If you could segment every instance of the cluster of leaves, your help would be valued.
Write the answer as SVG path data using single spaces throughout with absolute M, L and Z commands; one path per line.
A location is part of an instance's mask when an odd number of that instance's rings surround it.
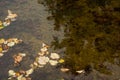
M 56 25 L 55 29 L 58 30 L 60 29 L 60 24 L 64 25 L 65 38 L 59 43 L 60 42 L 56 39 L 55 39 L 54 45 L 58 45 L 56 47 L 60 48 L 64 47 L 66 48 L 65 55 L 66 53 L 65 59 L 66 61 L 65 66 L 71 69 L 71 70 L 74 74 L 76 70 L 79 70 L 84 69 L 89 72 L 91 67 L 99 71 L 104 73 L 108 73 L 109 72 L 104 64 L 104 62 L 110 62 L 114 63 L 116 58 L 118 62 L 119 60 L 120 61 L 120 18 L 120 0 L 45 0 L 44 4 L 48 7 L 48 11 L 52 13 L 52 17 L 55 21 L 55 25 Z M 119 62 L 117 63 L 119 66 Z

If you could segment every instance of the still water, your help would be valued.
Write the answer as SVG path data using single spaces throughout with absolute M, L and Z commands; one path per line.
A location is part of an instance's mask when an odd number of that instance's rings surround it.
M 51 15 L 44 9 L 46 9 L 44 6 L 37 3 L 37 0 L 1 0 L 0 3 L 0 19 L 3 20 L 7 15 L 8 14 L 7 11 L 9 9 L 15 13 L 18 14 L 17 20 L 15 22 L 11 23 L 11 25 L 5 28 L 0 31 L 0 38 L 4 38 L 6 39 L 14 37 L 18 38 L 23 40 L 23 43 L 12 48 L 2 57 L 1 56 L 0 63 L 0 80 L 7 80 L 8 74 L 8 70 L 11 69 L 17 70 L 22 69 L 27 69 L 31 68 L 28 66 L 33 62 L 35 57 L 36 57 L 37 52 L 39 52 L 41 47 L 41 43 L 44 42 L 50 45 L 50 43 L 53 39 L 52 38 L 53 35 L 57 35 L 60 36 L 60 33 L 53 30 L 53 21 L 49 21 L 46 19 L 48 15 Z M 47 66 L 46 67 L 39 70 L 36 70 L 32 76 L 31 74 L 32 80 L 58 80 L 63 77 L 59 76 L 61 75 L 60 71 L 53 67 Z M 13 64 L 13 60 L 12 56 L 15 54 L 20 53 L 18 52 L 23 52 L 27 54 L 27 56 L 24 60 L 21 66 L 19 67 L 14 67 Z
M 44 42 L 50 45 L 51 41 L 53 40 L 53 36 L 59 36 L 59 38 L 62 38 L 63 36 L 63 32 L 61 31 L 54 31 L 54 21 L 49 21 L 48 22 L 47 17 L 51 14 L 47 12 L 46 7 L 42 5 L 37 3 L 37 0 L 0 0 L 0 19 L 3 20 L 7 15 L 7 10 L 9 9 L 15 13 L 18 14 L 17 20 L 14 22 L 9 26 L 1 30 L 0 31 L 0 38 L 4 38 L 6 39 L 14 37 L 18 38 L 23 40 L 23 43 L 17 45 L 12 48 L 1 58 L 0 59 L 0 80 L 7 80 L 8 76 L 8 70 L 11 69 L 18 70 L 22 69 L 26 70 L 30 68 L 29 64 L 30 65 L 33 62 L 35 57 L 36 57 L 37 51 L 38 53 L 41 47 L 41 43 Z M 103 80 L 108 80 L 119 79 L 119 72 L 116 71 L 119 70 L 120 70 L 119 67 L 115 66 L 112 66 L 113 70 L 115 73 L 114 77 L 110 77 L 105 75 L 98 75 L 97 72 L 89 75 L 88 76 L 80 75 L 76 77 L 75 77 L 69 73 L 67 74 L 60 72 L 61 71 L 57 68 L 48 65 L 43 68 L 38 69 L 30 76 L 32 79 L 33 80 L 63 80 L 64 77 L 64 80 Z M 20 52 L 22 52 L 27 54 L 27 56 L 21 64 L 21 66 L 19 67 L 14 67 L 13 65 L 13 61 L 12 57 L 15 53 L 16 54 Z M 55 51 L 51 48 L 50 47 L 50 51 L 59 52 L 57 53 L 62 53 L 62 51 Z

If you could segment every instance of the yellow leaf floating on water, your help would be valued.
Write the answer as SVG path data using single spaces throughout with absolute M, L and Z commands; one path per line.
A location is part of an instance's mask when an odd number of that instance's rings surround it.
M 5 27 L 1 26 L 0 25 L 0 29 L 3 29 Z
M 17 76 L 20 76 L 20 74 L 21 73 L 17 72 L 16 71 L 15 76 L 19 77 Z
M 63 60 L 65 59 L 61 59 L 57 62 L 62 63 L 66 62 Z
M 4 39 L 0 39 L 0 44 L 4 43 L 6 41 Z
M 0 52 L 2 52 L 2 50 L 4 49 L 0 48 Z
M 2 25 L 2 21 L 0 21 L 0 27 Z

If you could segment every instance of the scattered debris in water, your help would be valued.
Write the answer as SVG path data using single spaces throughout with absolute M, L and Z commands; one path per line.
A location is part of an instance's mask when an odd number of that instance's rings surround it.
M 44 67 L 45 65 L 49 63 L 51 66 L 58 66 L 56 65 L 61 64 L 65 62 L 64 59 L 60 58 L 60 55 L 57 53 L 52 53 L 51 51 L 51 53 L 48 51 L 48 47 L 45 46 L 47 44 L 43 43 L 45 45 L 42 45 L 42 47 L 40 50 L 37 55 L 38 55 L 35 59 L 35 61 L 30 65 L 30 69 L 26 70 L 27 71 L 21 70 L 17 72 L 13 70 L 10 70 L 8 71 L 9 77 L 8 79 L 11 80 L 15 78 L 15 79 L 20 80 L 31 80 L 31 78 L 29 76 L 33 73 L 35 69 Z M 26 54 L 24 53 L 20 53 L 16 55 L 14 55 L 13 59 L 14 57 L 14 64 L 19 66 L 19 65 L 22 60 L 22 58 L 26 56 Z M 71 70 L 68 68 L 64 68 L 63 65 L 60 69 L 61 72 L 67 72 Z M 85 72 L 84 70 L 80 70 L 75 72 L 80 74 L 82 73 L 86 73 Z M 0 40 L 2 43 L 6 40 L 3 39 L 1 40 Z M 43 48 L 45 48 L 46 47 L 46 50 L 44 51 L 41 50 Z M 10 42 L 15 40 L 9 40 Z M 48 54 L 49 52 L 50 54 Z
M 80 74 L 82 73 L 85 73 L 85 71 L 83 70 L 78 70 L 80 71 L 75 71 Z
M 50 58 L 53 59 L 59 59 L 61 57 L 56 53 L 51 53 Z
M 22 70 L 18 71 L 20 72 L 16 72 L 13 70 L 9 70 L 8 73 L 9 77 L 8 80 L 14 80 L 12 79 L 19 80 L 32 80 L 30 79 L 32 78 L 28 77 L 33 71 L 33 69 L 30 69 L 26 71 Z
M 61 59 L 57 62 L 62 63 L 66 62 L 63 60 L 65 59 Z
M 7 17 L 3 20 L 5 21 L 1 21 L 0 19 L 0 29 L 2 29 L 10 25 L 12 21 L 16 21 L 16 18 L 18 15 L 14 13 L 13 14 L 11 10 L 8 10 L 8 14 Z
M 10 49 L 8 48 L 15 46 L 17 44 L 22 42 L 22 40 L 15 38 L 11 38 L 7 40 L 6 40 L 2 38 L 0 40 L 0 56 L 1 58 L 4 54 L 6 52 Z
M 11 21 L 15 21 L 17 16 L 18 16 L 18 15 L 14 13 L 14 15 L 11 10 L 8 10 L 8 14 L 7 19 L 10 19 Z
M 70 70 L 71 69 L 66 68 L 62 68 L 60 69 L 62 72 L 66 72 Z
M 47 63 L 48 64 L 51 66 L 57 66 L 59 64 L 63 64 L 65 62 L 58 53 L 53 52 L 49 52 L 48 50 L 49 46 L 47 44 L 43 43 L 42 44 L 42 49 L 41 47 L 40 52 L 37 53 L 37 57 L 36 57 L 34 62 L 30 65 L 30 69 L 26 70 L 22 70 L 16 71 L 10 69 L 8 72 L 8 80 L 14 80 L 12 79 L 19 80 L 31 80 L 30 76 L 34 71 L 35 69 L 44 67 Z M 15 38 L 11 38 L 6 40 L 3 38 L 1 38 L 0 41 L 0 56 L 1 58 L 4 54 L 4 53 L 8 51 L 9 49 L 10 48 L 16 45 L 17 44 L 22 42 L 22 40 Z M 4 29 L 3 28 L 10 25 L 12 21 L 15 21 L 17 16 L 17 14 L 11 12 L 13 11 L 9 10 L 8 11 L 8 15 L 3 22 L 1 20 L 0 23 L 0 29 Z M 13 56 L 14 62 L 14 66 L 18 66 L 19 67 L 21 62 L 26 55 L 26 53 L 19 53 L 14 55 Z M 60 70 L 60 71 L 65 72 L 67 72 L 71 69 L 61 67 Z M 84 73 L 84 70 L 79 70 L 81 71 L 75 71 L 78 73 Z M 65 79 L 60 79 L 63 80 Z
M 20 65 L 21 60 L 22 62 L 23 57 L 27 56 L 26 55 L 25 53 L 18 53 L 16 56 L 16 54 L 13 56 L 14 60 L 14 66 L 16 66 Z
M 49 60 L 50 65 L 55 66 L 58 64 L 58 61 L 54 60 Z

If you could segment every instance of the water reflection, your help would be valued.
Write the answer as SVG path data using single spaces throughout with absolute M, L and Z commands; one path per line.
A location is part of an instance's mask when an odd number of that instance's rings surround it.
M 117 58 L 117 59 L 119 62 L 118 56 L 120 59 L 119 50 L 119 44 L 120 39 L 116 38 L 120 35 L 118 35 L 120 28 L 117 26 L 119 26 L 119 22 L 115 21 L 116 20 L 120 21 L 119 20 L 117 16 L 120 16 L 116 13 L 119 13 L 119 11 L 116 11 L 115 8 L 119 8 L 119 1 L 115 1 L 114 4 L 112 1 L 106 0 L 98 1 L 84 0 L 76 0 L 78 1 L 69 0 L 63 1 L 65 0 L 56 0 L 58 1 L 52 0 L 47 0 L 44 2 L 39 2 L 42 0 L 38 0 L 38 2 L 43 4 L 48 7 L 48 11 L 51 12 L 52 15 L 52 20 L 54 17 L 55 23 L 55 29 L 58 30 L 62 27 L 64 27 L 65 37 L 62 41 L 59 41 L 59 36 L 55 36 L 53 41 L 52 44 L 54 47 L 54 49 L 57 49 L 65 47 L 65 61 L 66 61 L 64 66 L 69 68 L 73 74 L 77 73 L 74 71 L 83 69 L 86 71 L 85 72 L 89 73 L 95 69 L 100 72 L 108 74 L 113 73 L 114 73 L 112 69 L 110 71 L 107 67 L 109 66 L 104 62 L 107 62 L 114 63 L 114 59 Z M 116 55 L 117 54 L 117 57 L 115 57 L 112 56 Z M 95 75 L 94 79 L 97 79 Z M 47 18 L 50 19 L 51 17 L 51 16 Z M 114 76 L 113 74 L 113 78 L 115 78 Z M 95 73 L 96 75 L 96 72 L 92 72 Z M 113 13 L 114 15 L 114 16 L 112 15 Z M 113 18 L 111 17 L 114 17 L 114 19 Z

